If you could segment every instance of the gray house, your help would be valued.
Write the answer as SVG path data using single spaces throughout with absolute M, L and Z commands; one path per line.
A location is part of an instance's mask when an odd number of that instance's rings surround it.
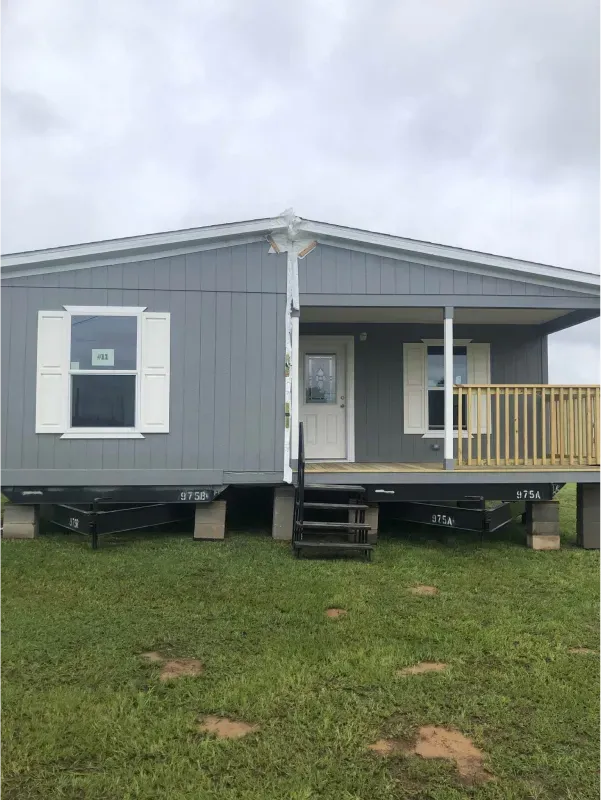
M 574 481 L 582 484 L 583 508 L 599 500 L 599 387 L 548 385 L 547 335 L 599 316 L 599 275 L 305 220 L 287 211 L 280 217 L 6 255 L 2 262 L 2 487 L 15 503 L 81 502 L 93 494 L 111 493 L 124 502 L 153 495 L 190 501 L 226 496 L 238 486 L 270 485 L 275 491 L 274 534 L 289 537 L 301 422 L 304 429 L 305 470 L 314 482 L 332 486 L 353 482 L 366 486 L 370 507 L 389 499 L 462 499 L 486 491 L 494 497 Z M 211 534 L 223 532 L 224 500 L 198 508 Z

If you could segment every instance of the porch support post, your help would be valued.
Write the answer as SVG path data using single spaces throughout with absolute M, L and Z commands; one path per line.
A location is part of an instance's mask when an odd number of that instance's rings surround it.
M 299 310 L 293 310 L 291 317 L 291 327 L 292 355 L 290 364 L 291 392 L 290 422 L 291 426 L 290 436 L 291 440 L 290 457 L 290 463 L 293 468 L 296 468 L 298 463 L 298 441 L 300 414 L 299 413 L 299 371 L 300 367 L 299 360 Z
M 454 311 L 453 307 L 444 307 L 444 314 L 444 456 L 444 470 L 453 470 L 454 466 L 453 427 L 453 321 Z
M 270 252 L 279 254 L 287 252 L 286 303 L 285 320 L 285 347 L 284 384 L 285 396 L 284 419 L 285 417 L 283 478 L 285 483 L 291 484 L 293 479 L 293 471 L 298 459 L 298 425 L 299 421 L 298 392 L 299 323 L 300 309 L 298 271 L 298 260 L 308 254 L 317 244 L 314 240 L 302 236 L 301 219 L 295 215 L 293 209 L 288 209 L 280 215 L 283 231 L 274 232 L 269 239 L 271 246 Z

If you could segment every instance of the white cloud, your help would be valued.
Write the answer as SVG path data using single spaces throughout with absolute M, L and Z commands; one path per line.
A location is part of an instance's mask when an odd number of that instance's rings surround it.
M 269 215 L 291 205 L 303 216 L 588 270 L 599 269 L 599 8 L 593 0 L 566 3 L 459 0 L 383 0 L 375 5 L 364 0 L 303 0 L 295 5 L 266 0 L 251 4 L 238 0 L 186 0 L 88 4 L 73 0 L 24 0 L 3 10 L 3 252 Z M 575 345 L 569 332 L 552 337 L 549 363 L 557 380 L 592 380 L 590 364 L 598 364 L 598 326 L 582 326 L 586 340 Z

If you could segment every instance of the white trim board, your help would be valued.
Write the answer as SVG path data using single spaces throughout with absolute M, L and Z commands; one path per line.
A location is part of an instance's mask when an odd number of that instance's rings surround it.
M 598 295 L 600 282 L 599 274 L 585 272 L 428 242 L 303 219 L 288 210 L 277 217 L 224 224 L 191 229 L 10 254 L 2 257 L 2 271 L 6 276 L 19 277 L 37 272 L 59 271 L 109 263 L 116 264 L 123 260 L 142 260 L 167 255 L 166 250 L 182 253 L 184 248 L 198 249 L 204 245 L 210 249 L 229 245 L 248 237 L 267 238 L 279 233 L 310 236 L 324 243 L 337 244 L 354 249 L 377 253 L 402 260 L 500 277 L 516 276 L 534 282 Z
M 340 463 L 355 463 L 355 372 L 354 335 L 315 335 L 299 335 L 299 354 L 300 346 L 308 343 L 310 347 L 314 341 L 317 348 L 327 348 L 328 343 L 341 344 L 346 345 L 346 404 L 346 447 L 347 455 L 345 459 L 340 459 Z M 297 409 L 297 418 L 292 422 L 298 426 L 298 406 Z M 304 367 L 299 358 L 298 370 Z
M 1 277 L 6 280 L 38 275 L 60 273 L 88 269 L 95 267 L 121 265 L 131 263 L 152 262 L 177 256 L 260 242 L 267 241 L 265 236 L 251 236 L 247 237 L 239 237 L 233 240 L 222 240 L 206 244 L 191 245 L 186 247 L 156 250 L 149 252 L 141 252 L 131 255 L 116 255 L 87 259 L 82 257 L 63 263 L 52 263 L 34 268 L 25 267 L 21 269 L 7 271 L 3 269 Z
M 382 255 L 386 254 L 386 250 L 396 252 L 394 257 L 407 260 L 415 261 L 421 256 L 453 262 L 446 265 L 454 269 L 463 263 L 465 271 L 472 271 L 472 266 L 478 266 L 485 270 L 489 268 L 500 269 L 505 273 L 510 272 L 531 278 L 538 276 L 546 278 L 556 278 L 561 281 L 572 280 L 589 286 L 600 287 L 600 274 L 586 272 L 477 251 L 386 234 L 306 220 L 302 226 L 304 230 L 315 235 L 324 243 L 329 239 L 350 242 L 365 247 L 367 252 L 373 252 L 370 247 L 383 248 Z M 431 265 L 444 267 L 444 264 L 423 261 Z
M 63 308 L 72 315 L 91 316 L 99 315 L 106 316 L 137 316 L 146 310 L 147 307 L 97 306 L 78 306 L 64 305 Z

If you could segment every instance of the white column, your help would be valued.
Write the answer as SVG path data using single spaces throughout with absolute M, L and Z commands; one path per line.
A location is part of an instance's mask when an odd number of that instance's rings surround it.
M 292 331 L 292 348 L 291 371 L 291 407 L 290 411 L 291 431 L 291 448 L 290 457 L 292 461 L 298 461 L 298 441 L 300 414 L 299 413 L 299 371 L 301 367 L 299 359 L 300 355 L 299 350 L 299 316 L 298 312 L 293 312 L 291 317 Z
M 453 445 L 453 385 L 454 381 L 453 368 L 453 307 L 445 307 L 444 312 L 444 456 L 444 468 L 452 470 L 454 466 Z

